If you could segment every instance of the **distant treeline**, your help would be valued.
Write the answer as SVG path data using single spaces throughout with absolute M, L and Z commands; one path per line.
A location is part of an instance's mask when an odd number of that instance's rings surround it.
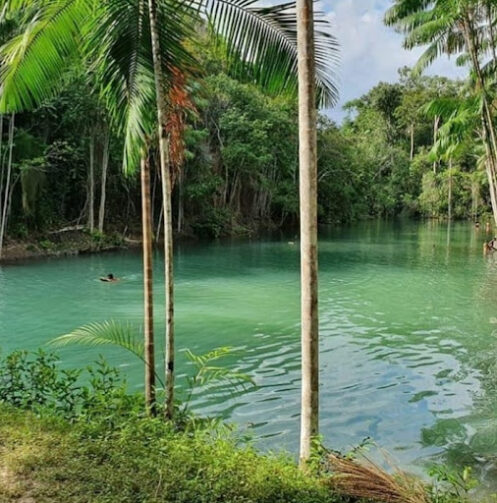
M 489 207 L 484 173 L 478 168 L 476 146 L 468 143 L 451 165 L 435 156 L 433 147 L 442 119 L 430 116 L 427 106 L 432 100 L 457 96 L 463 84 L 440 77 L 414 77 L 408 69 L 402 69 L 397 84 L 380 83 L 365 96 L 346 105 L 350 115 L 340 127 L 321 115 L 318 135 L 319 147 L 319 218 L 322 223 L 338 223 L 370 217 L 406 214 L 414 216 L 446 217 L 448 213 L 448 194 L 450 186 L 453 218 L 476 218 Z M 199 55 L 206 70 L 202 79 L 189 85 L 189 103 L 182 118 L 188 124 L 183 138 L 185 153 L 182 165 L 176 171 L 173 200 L 174 226 L 178 232 L 198 236 L 216 236 L 295 225 L 298 220 L 297 104 L 292 98 L 267 96 L 253 84 L 235 81 L 226 74 L 223 59 L 208 47 Z M 34 112 L 2 118 L 2 195 L 5 190 L 11 147 L 12 153 L 7 226 L 7 235 L 16 240 L 69 224 L 87 224 L 90 228 L 123 232 L 139 227 L 140 205 L 139 175 L 127 176 L 122 171 L 122 139 L 109 130 L 105 116 L 97 99 L 89 90 L 83 72 L 71 68 L 61 93 Z M 155 229 L 160 229 L 161 199 L 159 172 L 152 157 L 152 191 Z

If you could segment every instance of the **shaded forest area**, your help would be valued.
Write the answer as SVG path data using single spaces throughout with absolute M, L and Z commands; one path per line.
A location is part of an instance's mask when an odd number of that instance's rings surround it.
M 437 154 L 436 139 L 444 120 L 430 110 L 429 103 L 435 100 L 455 98 L 463 91 L 463 83 L 440 77 L 418 77 L 404 67 L 396 84 L 380 83 L 365 96 L 347 104 L 348 117 L 339 127 L 322 113 L 319 120 L 319 218 L 321 223 L 342 223 L 364 218 L 404 215 L 429 217 L 478 218 L 489 210 L 485 172 L 478 167 L 476 143 L 467 143 L 449 165 Z M 298 221 L 298 159 L 297 104 L 294 98 L 267 95 L 257 86 L 231 79 L 223 55 L 213 46 L 205 42 L 197 51 L 204 70 L 203 78 L 188 85 L 188 96 L 182 97 L 188 104 L 178 116 L 185 124 L 184 155 L 174 177 L 173 208 L 173 228 L 182 235 L 213 237 L 295 226 Z M 84 226 L 97 237 L 102 233 L 138 234 L 140 223 L 140 186 L 138 174 L 126 176 L 122 168 L 123 140 L 109 129 L 104 109 L 91 89 L 84 72 L 72 67 L 68 72 L 60 94 L 35 111 L 2 118 L 1 171 L 1 206 L 7 240 L 25 240 L 67 226 Z M 152 161 L 153 224 L 157 235 L 162 227 L 160 173 Z

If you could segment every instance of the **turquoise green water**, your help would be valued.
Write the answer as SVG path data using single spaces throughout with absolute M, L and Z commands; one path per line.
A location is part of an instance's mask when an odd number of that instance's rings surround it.
M 494 322 L 497 317 L 497 257 L 484 258 L 481 251 L 485 235 L 468 224 L 455 224 L 449 232 L 444 224 L 374 223 L 322 231 L 320 244 L 321 394 L 321 429 L 329 445 L 345 450 L 369 436 L 390 452 L 400 465 L 416 469 L 431 459 L 449 460 L 460 465 L 474 465 L 485 481 L 494 478 L 497 452 L 497 373 L 495 369 L 497 342 Z M 200 413 L 220 415 L 252 430 L 262 448 L 296 450 L 299 424 L 299 264 L 298 243 L 292 244 L 285 238 L 178 246 L 176 254 L 176 308 L 179 383 L 188 369 L 181 350 L 204 352 L 221 345 L 235 346 L 237 352 L 227 363 L 253 376 L 259 387 L 233 397 L 226 388 L 219 387 L 209 394 L 196 394 L 193 406 Z M 55 337 L 88 322 L 115 319 L 139 324 L 142 316 L 142 273 L 139 253 L 121 253 L 50 260 L 0 267 L 0 345 L 5 352 L 19 348 L 36 349 Z M 88 349 L 76 346 L 59 351 L 65 366 L 84 366 L 101 354 L 125 371 L 132 386 L 141 387 L 142 368 L 130 355 L 114 348 Z M 158 254 L 154 265 L 157 273 L 156 301 L 157 335 L 161 335 L 162 261 Z M 111 271 L 123 280 L 116 284 L 102 284 L 97 278 Z

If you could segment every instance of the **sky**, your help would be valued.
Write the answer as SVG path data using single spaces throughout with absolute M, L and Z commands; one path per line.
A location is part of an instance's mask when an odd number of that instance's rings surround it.
M 421 53 L 421 48 L 409 52 L 402 48 L 402 35 L 395 32 L 393 28 L 387 27 L 383 24 L 384 13 L 392 3 L 392 0 L 319 0 L 315 9 L 325 12 L 332 25 L 332 30 L 340 45 L 340 64 L 338 70 L 340 100 L 334 109 L 326 112 L 334 121 L 341 122 L 346 114 L 342 109 L 343 104 L 352 99 L 360 97 L 380 81 L 391 82 L 398 80 L 397 70 L 404 66 L 413 66 Z M 464 69 L 457 68 L 454 61 L 444 58 L 437 61 L 426 73 L 455 77 L 464 75 Z

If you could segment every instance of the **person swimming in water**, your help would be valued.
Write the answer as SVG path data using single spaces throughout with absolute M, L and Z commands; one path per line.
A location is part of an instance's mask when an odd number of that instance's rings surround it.
M 120 280 L 116 278 L 115 278 L 113 274 L 111 273 L 109 273 L 106 277 L 102 277 L 101 276 L 100 281 L 105 282 L 116 282 Z
M 493 239 L 488 242 L 484 244 L 484 254 L 487 254 L 491 252 L 497 251 L 497 237 L 494 237 Z

